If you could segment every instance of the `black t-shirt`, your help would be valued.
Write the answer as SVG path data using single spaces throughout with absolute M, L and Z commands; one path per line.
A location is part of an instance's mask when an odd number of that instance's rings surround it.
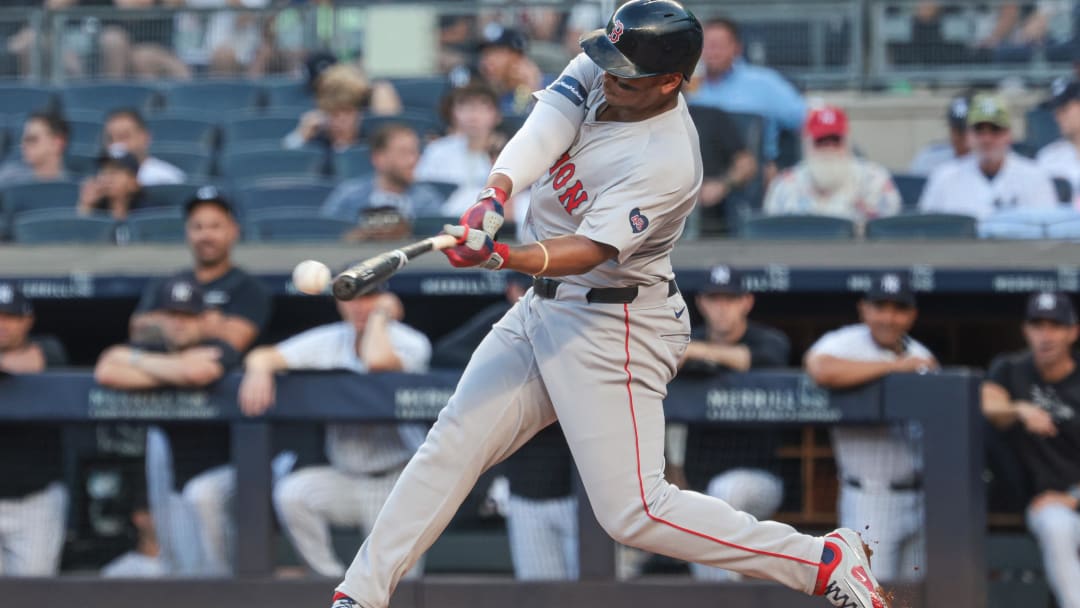
M 688 427 L 684 471 L 692 489 L 704 491 L 712 477 L 729 470 L 739 468 L 754 468 L 779 473 L 779 462 L 777 452 L 783 440 L 778 429 L 756 426 L 693 424 Z M 748 321 L 747 329 L 737 343 L 749 348 L 751 356 L 751 370 L 787 366 L 791 347 L 788 339 L 781 331 Z M 699 360 L 686 360 L 679 375 L 708 376 L 730 372 L 730 368 Z M 706 326 L 699 326 L 692 333 L 692 339 L 706 341 L 707 331 Z
M 727 112 L 716 108 L 695 107 L 690 110 L 698 131 L 702 158 L 704 177 L 709 178 L 719 178 L 724 176 L 730 168 L 736 155 L 747 149 L 737 125 Z
M 0 425 L 0 499 L 20 497 L 39 491 L 51 483 L 63 478 L 63 453 L 62 428 L 55 424 L 46 423 L 12 424 Z M 62 345 L 54 337 L 38 337 L 30 340 L 41 348 L 46 364 L 46 369 L 66 365 L 67 358 Z M 0 376 L 0 395 L 3 391 L 3 380 Z
M 1013 447 L 1032 481 L 1032 489 L 1036 492 L 1051 490 L 1063 491 L 1080 482 L 1080 410 L 1080 358 L 1074 355 L 1078 367 L 1071 374 L 1059 382 L 1047 383 L 1041 379 L 1036 369 L 1030 351 L 1001 355 L 994 359 L 987 374 L 987 379 L 1003 387 L 1009 394 L 1011 399 L 1028 401 L 1050 413 L 1058 430 L 1056 437 L 1042 437 L 1031 434 L 1018 422 L 1008 430 L 1007 438 Z
M 207 283 L 199 283 L 204 290 L 206 303 L 209 307 L 219 310 L 225 315 L 236 316 L 249 320 L 261 331 L 265 326 L 270 314 L 271 300 L 269 292 L 261 282 L 241 269 L 233 266 L 224 276 Z M 161 281 L 152 281 L 144 291 L 136 309 L 135 313 L 146 313 L 157 309 L 159 305 L 158 299 Z M 180 272 L 176 276 L 197 283 L 193 270 Z
M 505 474 L 509 480 L 511 493 L 517 496 L 532 499 L 545 499 L 566 497 L 572 494 L 572 458 L 559 424 L 555 423 L 539 432 L 507 460 L 504 466 Z

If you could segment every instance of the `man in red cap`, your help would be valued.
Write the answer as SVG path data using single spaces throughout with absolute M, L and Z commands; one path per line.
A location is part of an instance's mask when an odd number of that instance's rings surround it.
M 900 210 L 901 200 L 888 171 L 881 165 L 855 156 L 849 146 L 847 117 L 842 109 L 832 106 L 822 106 L 811 111 L 804 128 L 805 138 L 804 160 L 794 167 L 778 176 L 770 185 L 764 204 L 765 213 L 769 215 L 802 214 L 827 215 L 851 219 L 861 226 L 867 220 L 896 214 Z

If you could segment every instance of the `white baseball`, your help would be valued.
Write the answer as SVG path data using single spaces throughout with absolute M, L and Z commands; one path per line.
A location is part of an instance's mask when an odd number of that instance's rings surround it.
M 310 295 L 317 295 L 323 293 L 327 287 L 331 279 L 331 273 L 329 268 L 321 262 L 313 260 L 306 260 L 299 263 L 294 269 L 292 275 L 292 281 L 295 287 L 301 292 Z

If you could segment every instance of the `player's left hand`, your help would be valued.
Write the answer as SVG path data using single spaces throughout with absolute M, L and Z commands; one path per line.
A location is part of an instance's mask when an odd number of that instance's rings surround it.
M 458 245 L 442 251 L 454 267 L 471 267 L 478 266 L 491 270 L 497 270 L 502 268 L 508 256 L 509 247 L 505 244 L 496 242 L 484 231 L 471 228 L 465 225 L 454 226 L 449 224 L 444 226 L 444 233 L 454 236 L 458 239 Z
M 481 230 L 493 239 L 504 223 L 504 205 L 507 199 L 507 193 L 499 188 L 489 187 L 481 191 L 475 203 L 463 213 L 458 224 L 474 229 Z

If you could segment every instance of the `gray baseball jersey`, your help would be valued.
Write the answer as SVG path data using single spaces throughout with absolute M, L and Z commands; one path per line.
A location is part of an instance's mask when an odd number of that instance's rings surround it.
M 681 94 L 671 109 L 639 122 L 619 123 L 595 119 L 605 102 L 602 71 L 583 54 L 572 61 L 556 81 L 537 96 L 539 104 L 558 108 L 579 130 L 569 150 L 550 160 L 548 172 L 534 185 L 526 232 L 534 240 L 576 234 L 616 248 L 618 256 L 581 275 L 558 277 L 563 283 L 549 299 L 530 290 L 493 328 L 473 354 L 454 393 L 419 450 L 406 467 L 338 589 L 364 608 L 386 608 L 398 580 L 438 537 L 482 473 L 514 452 L 537 432 L 558 418 L 593 509 L 603 527 L 619 542 L 648 551 L 774 580 L 809 594 L 815 588 L 824 542 L 776 522 L 761 522 L 718 499 L 679 489 L 664 481 L 664 418 L 662 400 L 689 341 L 690 327 L 682 294 L 668 290 L 673 275 L 669 255 L 695 202 L 703 175 L 697 136 Z M 637 286 L 632 303 L 588 302 L 589 288 Z

